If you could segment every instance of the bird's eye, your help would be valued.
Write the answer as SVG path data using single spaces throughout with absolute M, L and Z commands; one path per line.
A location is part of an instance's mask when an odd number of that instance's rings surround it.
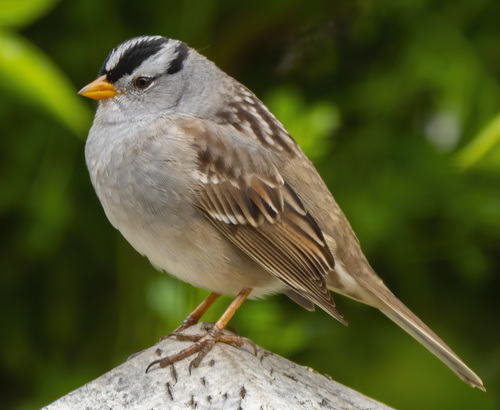
M 140 89 L 144 89 L 148 87 L 152 82 L 152 78 L 148 77 L 137 77 L 139 78 L 135 79 L 135 86 Z

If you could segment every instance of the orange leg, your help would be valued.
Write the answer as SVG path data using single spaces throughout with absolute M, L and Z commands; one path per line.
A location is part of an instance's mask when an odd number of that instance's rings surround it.
M 211 306 L 221 295 L 216 293 L 211 293 L 192 313 L 187 316 L 179 327 L 172 332 L 169 336 L 174 335 L 196 324 Z
M 177 334 L 178 329 L 182 330 L 196 323 L 203 314 L 214 301 L 218 298 L 219 294 L 211 294 L 183 323 L 173 334 L 180 340 L 189 340 L 193 341 L 192 345 L 176 354 L 165 357 L 152 362 L 147 366 L 146 373 L 153 365 L 158 364 L 162 368 L 174 363 L 199 352 L 197 356 L 190 362 L 189 369 L 190 373 L 192 367 L 197 367 L 205 356 L 212 348 L 217 341 L 236 344 L 242 346 L 248 339 L 237 336 L 222 335 L 223 331 L 231 318 L 250 293 L 252 289 L 243 289 L 232 302 L 217 322 L 203 335 L 183 335 Z M 185 322 L 191 324 L 183 328 Z

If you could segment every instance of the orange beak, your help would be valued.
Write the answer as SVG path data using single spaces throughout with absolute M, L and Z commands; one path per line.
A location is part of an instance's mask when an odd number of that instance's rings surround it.
M 97 100 L 112 98 L 117 94 L 117 90 L 115 88 L 111 83 L 107 81 L 105 74 L 87 85 L 81 89 L 78 93 L 83 96 Z

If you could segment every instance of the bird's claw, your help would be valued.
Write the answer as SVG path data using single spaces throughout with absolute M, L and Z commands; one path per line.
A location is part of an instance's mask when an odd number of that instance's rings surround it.
M 187 334 L 179 333 L 179 328 L 174 331 L 160 340 L 173 337 L 180 341 L 191 341 L 193 344 L 177 353 L 154 361 L 149 364 L 146 369 L 146 374 L 151 367 L 157 364 L 162 368 L 166 367 L 194 354 L 198 352 L 198 355 L 189 363 L 189 374 L 194 366 L 195 369 L 212 348 L 216 342 L 220 342 L 228 344 L 232 344 L 241 347 L 246 343 L 250 344 L 254 351 L 254 354 L 257 355 L 257 346 L 253 341 L 247 338 L 236 335 L 232 335 L 222 334 L 223 329 L 219 329 L 216 324 L 212 324 L 205 334 Z

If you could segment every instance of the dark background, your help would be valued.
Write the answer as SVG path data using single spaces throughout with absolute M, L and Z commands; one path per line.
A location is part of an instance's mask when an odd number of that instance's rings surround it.
M 351 222 L 372 265 L 395 293 L 454 349 L 483 380 L 489 393 L 469 388 L 434 357 L 377 311 L 339 296 L 335 297 L 351 326 L 345 328 L 322 311 L 306 312 L 282 295 L 245 303 L 230 323 L 265 348 L 331 376 L 336 380 L 399 409 L 500 409 L 499 277 L 500 249 L 500 2 L 492 0 L 267 1 L 106 1 L 0 0 L 0 262 L 0 395 L 3 406 L 27 410 L 45 405 L 123 362 L 132 353 L 148 347 L 173 329 L 208 294 L 157 272 L 109 224 L 91 186 L 84 160 L 84 143 L 96 104 L 76 95 L 77 90 L 94 79 L 108 51 L 126 39 L 141 34 L 160 34 L 186 41 L 255 92 L 281 120 L 312 159 Z M 224 297 L 206 316 L 214 321 L 230 301 Z

